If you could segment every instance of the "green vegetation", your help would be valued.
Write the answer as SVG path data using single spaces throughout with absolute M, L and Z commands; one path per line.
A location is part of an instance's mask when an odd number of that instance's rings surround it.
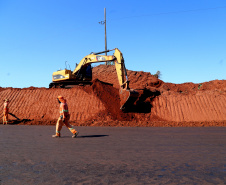
M 161 75 L 161 72 L 159 71 L 157 71 L 156 74 L 152 75 L 159 79 Z
M 198 87 L 198 90 L 201 88 L 202 84 L 200 83 Z

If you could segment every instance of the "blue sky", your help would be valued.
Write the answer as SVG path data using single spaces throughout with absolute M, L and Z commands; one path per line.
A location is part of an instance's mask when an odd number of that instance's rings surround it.
M 0 0 L 0 71 L 1 75 L 0 82 L 0 87 L 15 87 L 20 88 L 33 86 L 38 87 L 47 87 L 51 81 L 52 73 L 57 70 L 65 68 L 65 61 L 68 62 L 72 70 L 75 68 L 75 63 L 79 63 L 82 58 L 92 52 L 96 52 L 103 51 L 105 47 L 104 34 L 104 25 L 97 23 L 104 20 L 104 8 L 106 8 L 107 22 L 107 43 L 108 49 L 119 48 L 123 54 L 126 64 L 127 69 L 135 71 L 142 71 L 154 74 L 159 70 L 161 73 L 161 78 L 164 82 L 179 83 L 191 82 L 196 83 L 200 83 L 217 79 L 221 80 L 226 78 L 226 0 L 132 0 L 128 1 L 124 0 L 8 0 Z

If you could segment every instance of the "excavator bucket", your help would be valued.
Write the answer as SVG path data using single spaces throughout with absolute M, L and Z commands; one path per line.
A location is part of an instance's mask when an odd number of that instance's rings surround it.
M 120 109 L 124 111 L 128 110 L 134 103 L 137 99 L 139 95 L 140 94 L 136 91 L 131 89 L 125 89 L 121 88 L 119 91 L 120 99 Z

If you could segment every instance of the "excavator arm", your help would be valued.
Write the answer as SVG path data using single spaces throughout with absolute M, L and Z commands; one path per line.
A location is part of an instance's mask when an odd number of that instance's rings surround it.
M 129 83 L 126 70 L 123 56 L 121 52 L 116 47 L 114 55 L 116 59 L 114 62 L 115 62 L 115 66 L 116 70 L 119 83 L 121 88 L 125 89 L 129 89 Z
M 120 87 L 119 93 L 120 97 L 120 109 L 125 110 L 127 106 L 128 106 L 133 103 L 137 98 L 139 94 L 138 92 L 129 88 L 129 83 L 127 74 L 126 70 L 123 56 L 121 52 L 118 48 L 113 49 L 115 50 L 114 55 L 104 56 L 106 55 L 97 55 L 105 52 L 107 51 L 105 51 L 97 53 L 94 53 L 83 58 L 73 72 L 73 74 L 79 74 L 79 72 L 82 68 L 91 63 L 102 62 L 113 61 L 115 65 L 117 75 Z M 110 51 L 112 51 L 113 50 L 109 50 L 106 52 Z
M 105 52 L 107 51 L 105 51 L 91 54 L 84 57 L 76 67 L 72 73 L 75 75 L 78 75 L 82 69 L 83 68 L 92 63 L 107 62 L 111 61 L 115 63 L 115 66 L 119 83 L 123 88 L 125 88 L 127 87 L 128 79 L 124 62 L 124 60 L 123 56 L 121 52 L 118 48 L 116 48 L 112 50 L 108 50 L 107 52 L 115 50 L 115 51 L 114 55 L 108 55 L 110 56 L 102 55 L 98 55 Z

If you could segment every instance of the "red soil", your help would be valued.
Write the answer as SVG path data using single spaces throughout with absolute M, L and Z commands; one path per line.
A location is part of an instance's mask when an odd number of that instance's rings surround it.
M 88 126 L 165 126 L 169 127 L 176 126 L 226 126 L 226 80 L 216 80 L 199 84 L 189 83 L 179 84 L 165 83 L 149 73 L 145 72 L 128 71 L 128 77 L 130 81 L 130 88 L 139 90 L 140 95 L 134 106 L 130 107 L 129 111 L 125 113 L 120 110 L 119 85 L 114 66 L 99 65 L 93 69 L 93 85 L 89 86 L 79 86 L 69 89 L 52 89 L 31 87 L 22 89 L 14 88 L 0 88 L 0 100 L 10 99 L 10 119 L 12 124 L 37 124 L 44 125 L 55 124 L 56 120 L 59 115 L 59 105 L 56 100 L 57 95 L 63 95 L 67 100 L 71 117 L 71 122 L 73 125 Z

